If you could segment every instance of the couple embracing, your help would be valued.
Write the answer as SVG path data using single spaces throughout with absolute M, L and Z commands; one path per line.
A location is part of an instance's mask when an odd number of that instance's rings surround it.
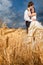
M 28 29 L 32 27 L 34 24 L 39 27 L 43 27 L 42 26 L 36 19 L 36 13 L 34 5 L 34 3 L 32 1 L 28 3 L 28 8 L 25 10 L 24 15 L 24 19 L 26 23 L 26 26 L 27 32 L 28 34 Z

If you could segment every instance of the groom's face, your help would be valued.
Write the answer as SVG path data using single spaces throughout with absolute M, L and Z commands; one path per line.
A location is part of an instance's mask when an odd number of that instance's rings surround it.
M 28 8 L 33 9 L 34 5 L 33 5 Z

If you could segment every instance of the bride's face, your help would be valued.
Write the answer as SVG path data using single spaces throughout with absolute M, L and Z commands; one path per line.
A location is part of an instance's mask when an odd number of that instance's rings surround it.
M 34 8 L 32 8 L 32 13 L 34 13 Z

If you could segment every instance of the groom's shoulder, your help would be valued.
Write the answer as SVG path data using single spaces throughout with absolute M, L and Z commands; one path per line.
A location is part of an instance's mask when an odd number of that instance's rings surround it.
M 27 10 L 28 9 L 24 10 L 27 11 Z
M 27 8 L 24 13 L 27 13 L 28 12 Z
M 31 14 L 29 13 L 31 12 L 26 9 L 24 13 L 27 14 Z

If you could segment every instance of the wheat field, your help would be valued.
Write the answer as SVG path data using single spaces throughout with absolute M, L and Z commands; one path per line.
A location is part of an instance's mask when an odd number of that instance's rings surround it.
M 36 30 L 33 37 L 30 37 L 27 34 L 25 29 L 18 28 L 18 29 L 0 28 L 0 65 L 43 65 L 43 30 Z M 29 38 L 31 38 L 29 39 Z M 29 42 L 29 41 L 31 41 Z M 31 40 L 30 40 L 31 39 Z

